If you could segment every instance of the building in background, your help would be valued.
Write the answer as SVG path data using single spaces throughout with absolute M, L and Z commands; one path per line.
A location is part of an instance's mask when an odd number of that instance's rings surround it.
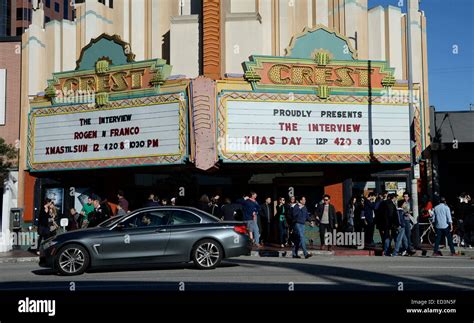
M 6 143 L 19 147 L 20 129 L 21 73 L 21 37 L 2 37 L 0 40 L 0 138 L 4 139 Z M 0 184 L 0 208 L 1 212 L 0 225 L 1 231 L 5 235 L 10 227 L 10 210 L 17 207 L 18 183 L 18 165 L 16 164 L 14 169 L 11 169 L 4 182 Z M 10 247 L 0 244 L 0 252 L 5 251 Z M 0 239 L 5 243 L 8 239 Z
M 37 9 L 40 3 L 44 2 L 44 22 L 47 23 L 53 20 L 60 20 L 65 19 L 70 20 L 74 20 L 74 12 L 72 4 L 75 1 L 67 0 L 3 0 L 0 4 L 0 37 L 15 36 L 21 36 L 24 31 L 32 22 L 32 12 Z
M 399 180 L 400 171 L 409 166 L 407 151 L 408 122 L 404 125 L 408 107 L 406 49 L 406 16 L 397 6 L 367 8 L 367 0 L 336 1 L 322 0 L 277 1 L 273 0 L 160 0 L 136 1 L 116 0 L 112 2 L 89 1 L 75 4 L 76 19 L 44 23 L 44 5 L 33 13 L 32 23 L 23 35 L 21 141 L 19 205 L 25 208 L 25 220 L 32 220 L 46 188 L 63 185 L 65 192 L 86 182 L 98 182 L 107 197 L 114 198 L 115 189 L 125 189 L 132 204 L 139 206 L 143 197 L 151 190 L 162 188 L 164 194 L 177 194 L 184 189 L 189 200 L 209 191 L 219 189 L 223 195 L 239 194 L 251 187 L 274 197 L 288 194 L 292 189 L 296 195 L 307 194 L 315 201 L 325 192 L 331 194 L 338 211 L 343 211 L 343 206 L 355 188 L 369 189 L 393 187 L 395 181 L 398 191 L 408 179 Z M 56 168 L 45 165 L 54 154 L 42 157 L 43 169 L 33 168 L 27 148 L 35 137 L 28 133 L 30 108 L 59 109 L 58 102 L 47 98 L 48 93 L 64 89 L 65 76 L 77 77 L 82 72 L 94 79 L 104 74 L 93 68 L 98 59 L 88 61 L 89 67 L 83 71 L 79 63 L 85 50 L 104 41 L 104 37 L 111 37 L 115 40 L 107 43 L 104 53 L 116 44 L 135 57 L 129 63 L 160 59 L 173 67 L 161 87 L 181 84 L 178 92 L 186 99 L 188 119 L 185 156 L 178 165 L 121 165 L 128 167 L 126 172 L 108 163 L 104 156 L 86 170 L 67 160 Z M 385 127 L 382 123 L 371 124 L 374 116 L 390 110 L 380 110 L 385 103 L 401 115 L 395 140 L 400 140 L 399 151 L 389 149 L 376 151 L 366 140 L 375 140 L 380 147 L 383 138 L 368 137 L 359 142 L 364 151 L 353 147 L 350 154 L 342 141 L 331 136 L 331 151 L 322 149 L 324 138 L 312 134 L 319 126 L 300 136 L 292 127 L 295 119 L 284 115 L 272 115 L 262 121 L 268 124 L 258 126 L 256 114 L 274 113 L 269 108 L 275 100 L 288 110 L 313 111 L 313 116 L 326 110 L 329 124 L 337 124 L 331 115 L 345 103 L 361 111 L 364 128 Z M 413 52 L 412 62 L 418 111 L 416 115 L 418 159 L 429 161 L 429 155 L 424 152 L 430 143 L 429 126 L 425 16 L 413 0 L 410 28 Z M 250 136 L 253 142 L 266 132 L 282 141 L 282 131 L 309 142 L 308 151 L 288 144 L 281 150 L 264 151 L 258 156 L 250 156 L 228 148 L 227 135 L 244 138 Z M 85 88 L 101 93 L 99 101 L 107 97 L 112 101 L 126 98 L 125 94 L 113 95 L 112 90 L 84 84 Z M 246 104 L 253 107 L 246 116 L 227 118 Z M 274 126 L 279 126 L 279 119 L 288 130 L 277 130 L 278 134 L 272 135 Z M 80 87 L 81 81 L 71 81 L 65 89 Z M 244 117 L 246 133 L 237 130 Z M 326 69 L 332 75 L 321 78 L 319 73 Z M 354 121 L 351 116 L 348 120 L 340 119 L 339 125 Z M 119 67 L 124 71 L 131 68 L 124 63 Z M 147 91 L 153 91 L 148 84 L 141 84 Z M 152 77 L 163 78 L 151 69 Z M 112 87 L 118 87 L 117 83 L 107 83 Z M 104 65 L 118 64 L 112 60 Z
M 452 111 L 448 112 L 438 111 L 431 107 L 432 126 L 431 129 L 432 142 L 431 147 L 431 151 L 433 163 L 433 197 L 435 201 L 439 201 L 440 196 L 447 198 L 449 203 L 454 203 L 459 194 L 463 192 L 474 194 L 471 176 L 469 176 L 474 168 L 474 111 Z

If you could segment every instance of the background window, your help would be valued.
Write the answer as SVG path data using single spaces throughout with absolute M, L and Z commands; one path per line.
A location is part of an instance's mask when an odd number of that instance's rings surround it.
M 17 8 L 16 11 L 16 20 L 23 20 L 23 8 Z
M 50 8 L 51 5 L 51 1 L 50 0 L 46 0 L 46 7 L 49 8 Z
M 54 6 L 54 10 L 59 13 L 60 11 L 60 7 L 59 3 L 55 3 Z
M 69 7 L 68 2 L 72 0 L 63 0 L 63 13 L 64 19 L 69 19 Z

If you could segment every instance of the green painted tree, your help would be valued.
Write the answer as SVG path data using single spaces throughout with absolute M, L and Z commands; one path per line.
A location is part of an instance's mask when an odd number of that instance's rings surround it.
M 2 185 L 10 169 L 16 164 L 17 160 L 18 152 L 16 148 L 11 144 L 7 144 L 3 138 L 0 138 L 0 185 Z

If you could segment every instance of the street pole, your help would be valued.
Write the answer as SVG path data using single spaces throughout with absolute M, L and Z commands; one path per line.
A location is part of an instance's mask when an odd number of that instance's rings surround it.
M 407 59 L 408 77 L 409 99 L 409 111 L 410 129 L 409 127 L 410 135 L 410 153 L 411 185 L 411 193 L 413 217 L 417 223 L 418 217 L 418 181 L 415 177 L 416 153 L 416 140 L 414 122 L 413 86 L 412 55 L 411 38 L 411 16 L 410 12 L 411 6 L 411 0 L 407 0 L 407 24 L 406 28 L 407 32 Z

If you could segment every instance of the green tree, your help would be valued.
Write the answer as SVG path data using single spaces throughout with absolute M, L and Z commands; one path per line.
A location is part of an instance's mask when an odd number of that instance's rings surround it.
M 17 161 L 18 153 L 17 149 L 11 144 L 7 144 L 3 138 L 0 138 L 0 185 L 2 185 L 10 169 L 15 165 Z

